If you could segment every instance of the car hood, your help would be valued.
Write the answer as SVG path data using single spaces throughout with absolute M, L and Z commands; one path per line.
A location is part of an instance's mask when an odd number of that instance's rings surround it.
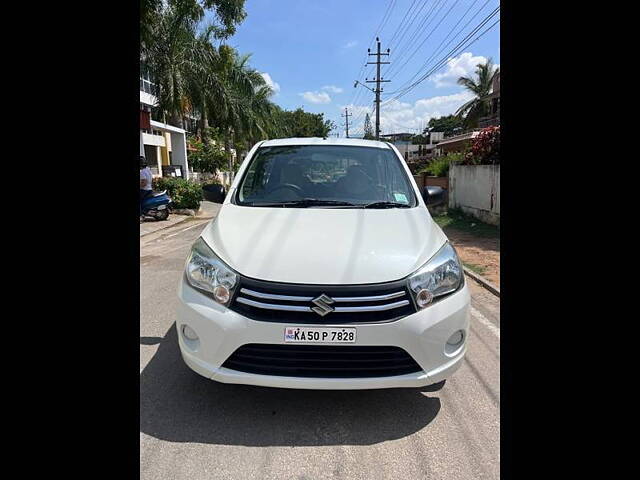
M 223 205 L 217 216 L 201 233 L 204 240 L 226 264 L 244 276 L 269 281 L 312 284 L 361 284 L 394 281 L 407 276 L 428 261 L 446 241 L 446 237 L 424 207 L 384 209 L 273 208 L 237 206 L 229 203 Z

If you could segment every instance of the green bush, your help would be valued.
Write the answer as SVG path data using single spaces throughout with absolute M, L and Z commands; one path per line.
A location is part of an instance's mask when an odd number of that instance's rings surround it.
M 220 170 L 224 170 L 227 166 L 229 157 L 222 145 L 223 145 L 222 138 L 218 133 L 217 129 L 209 128 L 207 134 L 209 138 L 208 144 L 196 137 L 190 136 L 188 139 L 189 146 L 196 150 L 189 151 L 188 158 L 189 165 L 197 172 L 210 173 L 214 174 Z
M 426 174 L 438 177 L 444 177 L 448 176 L 449 169 L 451 162 L 455 162 L 463 160 L 465 154 L 461 153 L 452 153 L 433 159 L 430 163 L 423 168 L 420 173 L 426 173 Z
M 181 209 L 199 209 L 200 203 L 203 199 L 202 186 L 196 183 L 185 179 L 174 177 L 163 177 L 154 179 L 153 190 L 166 190 L 172 201 L 174 208 Z

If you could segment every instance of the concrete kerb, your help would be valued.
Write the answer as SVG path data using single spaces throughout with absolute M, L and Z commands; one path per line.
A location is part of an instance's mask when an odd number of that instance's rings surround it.
M 486 289 L 495 295 L 500 297 L 500 289 L 494 285 L 485 278 L 478 274 L 463 266 L 463 269 L 466 274 Z
M 166 225 L 153 231 L 142 234 L 139 238 L 143 238 L 149 235 L 157 233 L 165 229 L 171 228 L 191 220 L 209 220 L 215 217 L 221 205 L 216 209 L 215 213 L 211 213 L 210 208 L 203 208 L 202 203 L 200 207 L 197 211 L 192 209 L 176 209 L 172 210 L 172 215 L 184 215 L 185 218 L 177 222 Z

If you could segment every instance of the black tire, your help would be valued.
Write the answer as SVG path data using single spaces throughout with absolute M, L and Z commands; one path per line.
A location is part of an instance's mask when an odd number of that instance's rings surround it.
M 164 209 L 157 212 L 156 219 L 159 221 L 163 221 L 168 219 L 169 215 L 169 211 L 168 209 Z

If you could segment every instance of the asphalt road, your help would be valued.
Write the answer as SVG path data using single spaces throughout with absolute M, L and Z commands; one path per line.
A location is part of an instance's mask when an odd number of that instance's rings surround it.
M 472 293 L 472 318 L 467 354 L 463 365 L 438 392 L 428 388 L 357 391 L 317 391 L 280 389 L 220 384 L 199 376 L 183 364 L 178 347 L 175 325 L 176 290 L 189 248 L 207 223 L 200 221 L 189 221 L 172 228 L 141 238 L 140 277 L 141 282 L 140 355 L 140 469 L 142 479 L 370 479 L 499 479 L 500 393 L 499 299 L 469 280 Z

